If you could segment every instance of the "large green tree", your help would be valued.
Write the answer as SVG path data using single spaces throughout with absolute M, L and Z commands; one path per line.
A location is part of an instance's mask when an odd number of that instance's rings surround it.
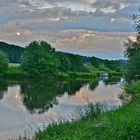
M 1 74 L 5 73 L 8 67 L 8 58 L 4 53 L 0 51 L 0 74 Z
M 55 50 L 51 45 L 44 41 L 33 41 L 26 47 L 21 59 L 21 65 L 23 69 L 23 70 L 27 71 L 30 75 L 38 76 L 42 76 L 47 75 L 45 76 L 53 75 L 57 75 L 57 74 L 59 70 L 58 70 L 60 66 L 60 62 L 55 51 Z
M 128 39 L 126 43 L 125 44 L 125 45 L 127 48 L 125 52 L 125 54 L 128 59 L 128 66 L 126 74 L 126 79 L 128 82 L 132 82 L 131 81 L 140 79 L 140 14 L 136 15 L 133 16 L 133 17 L 135 25 L 135 30 L 136 28 L 137 33 L 135 37 L 136 38 L 130 39 Z

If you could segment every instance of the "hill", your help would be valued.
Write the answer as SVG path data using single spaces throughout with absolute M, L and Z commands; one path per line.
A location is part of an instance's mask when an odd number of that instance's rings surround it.
M 25 49 L 21 47 L 16 45 L 8 44 L 4 42 L 0 42 L 0 50 L 4 52 L 9 58 L 10 63 L 19 63 L 20 62 L 20 58 L 24 50 Z
M 10 44 L 4 42 L 0 42 L 0 50 L 2 50 L 9 58 L 10 63 L 20 63 L 20 59 L 23 52 L 24 52 L 24 48 L 16 45 Z M 97 62 L 101 65 L 103 65 L 108 68 L 114 70 L 115 70 L 118 66 L 120 70 L 120 67 L 124 67 L 124 65 L 128 62 L 125 60 L 107 60 L 106 58 L 106 60 L 98 58 L 93 56 L 94 60 L 99 61 Z M 75 55 L 81 59 L 84 64 L 88 64 L 90 62 L 90 58 L 92 57 L 77 55 L 79 54 L 72 54 Z M 70 56 L 71 54 L 72 53 L 61 52 L 57 52 L 65 56 L 66 57 Z

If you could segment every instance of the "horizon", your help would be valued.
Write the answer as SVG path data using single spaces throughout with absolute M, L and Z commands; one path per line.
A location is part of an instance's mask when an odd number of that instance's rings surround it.
M 132 15 L 138 13 L 139 5 L 139 0 L 117 0 L 119 1 L 111 0 L 106 0 L 106 2 L 101 0 L 73 0 L 69 1 L 63 0 L 43 0 L 39 1 L 31 0 L 14 0 L 14 2 L 11 0 L 3 0 L 0 4 L 1 9 L 0 14 L 0 40 L 4 42 L 21 46 L 27 46 L 31 41 L 36 40 L 44 40 L 51 44 L 58 51 L 59 51 L 77 54 L 84 56 L 94 56 L 103 59 L 126 59 L 123 54 L 125 49 L 124 44 L 128 37 L 134 35 L 135 31 L 133 27 L 132 19 Z
M 57 51 L 57 50 L 55 51 L 65 53 L 77 55 L 84 57 L 93 57 L 91 56 L 98 58 L 98 59 L 107 60 L 120 60 L 124 61 L 122 60 L 127 61 L 127 58 L 126 57 L 121 59 L 113 59 L 101 58 L 96 56 L 90 55 L 92 56 L 88 55 L 84 55 L 76 53 L 72 52 L 74 53 L 70 52 L 62 51 Z M 15 44 L 10 43 L 2 41 L 0 41 L 0 43 L 5 43 L 9 45 L 12 45 L 17 46 L 23 48 L 27 47 L 26 46 L 22 46 Z M 52 45 L 52 47 L 53 47 L 53 46 Z

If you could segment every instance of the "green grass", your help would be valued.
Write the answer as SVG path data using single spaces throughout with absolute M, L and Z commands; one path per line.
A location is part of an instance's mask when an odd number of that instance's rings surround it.
M 22 70 L 20 66 L 20 64 L 18 64 L 10 63 L 8 67 L 8 69 L 5 74 L 4 76 L 8 78 L 20 78 L 27 77 L 27 73 Z
M 126 105 L 120 109 L 102 114 L 96 115 L 98 116 L 91 117 L 91 115 L 87 115 L 84 119 L 81 119 L 77 121 L 69 122 L 64 123 L 64 124 L 60 123 L 59 125 L 55 124 L 51 125 L 45 130 L 41 132 L 40 130 L 35 136 L 35 139 L 38 140 L 139 140 L 140 138 L 140 81 L 139 81 L 129 85 L 127 85 L 125 91 L 133 96 L 133 98 L 130 103 Z
M 59 79 L 63 79 L 67 80 L 72 79 L 81 79 L 83 80 L 96 79 L 100 77 L 100 73 L 104 73 L 105 72 L 109 74 L 111 78 L 112 76 L 116 77 L 121 76 L 123 75 L 119 72 L 114 71 L 107 69 L 103 71 L 100 70 L 90 65 L 88 65 L 86 66 L 90 68 L 89 72 L 75 72 L 71 71 L 65 72 L 59 72 L 59 74 L 55 76 L 56 77 L 55 78 Z M 6 74 L 2 74 L 0 77 L 15 78 L 15 77 L 22 78 L 24 77 L 25 78 L 31 77 L 28 73 L 24 71 L 21 69 L 21 65 L 16 63 L 9 63 L 8 68 L 8 70 L 4 73 Z M 47 76 L 53 78 L 54 76 L 50 75 L 52 76 Z M 39 78 L 38 75 L 36 78 Z M 36 77 L 32 77 L 33 78 L 34 78 Z M 44 77 L 39 77 L 42 78 Z M 46 78 L 45 76 L 44 78 Z

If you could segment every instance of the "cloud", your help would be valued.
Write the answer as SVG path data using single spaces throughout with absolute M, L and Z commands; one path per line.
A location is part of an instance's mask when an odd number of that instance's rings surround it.
M 124 43 L 122 43 L 125 36 L 129 35 L 129 32 L 135 32 L 132 25 L 131 14 L 137 13 L 139 5 L 139 0 L 105 0 L 107 1 L 99 0 L 44 0 L 1 0 L 0 5 L 0 39 L 6 41 L 24 45 L 33 40 L 37 40 L 41 39 L 46 40 L 54 44 L 57 49 L 64 49 L 64 51 L 71 51 L 88 55 L 96 54 L 94 52 L 100 56 L 106 56 L 111 57 L 108 51 L 112 49 L 117 51 L 116 57 L 121 56 L 122 58 L 122 50 L 119 46 Z M 111 37 L 108 33 L 116 33 L 116 36 Z M 119 38 L 118 34 L 121 35 L 120 33 L 125 34 L 122 38 Z M 20 35 L 15 34 L 20 32 Z M 82 46 L 85 45 L 86 47 Z
M 124 58 L 123 54 L 124 50 L 125 49 L 123 45 L 128 36 L 132 35 L 132 33 L 126 33 L 122 32 L 118 33 L 114 32 L 101 32 L 86 30 L 80 30 L 75 29 L 71 30 L 67 30 L 55 31 L 55 32 L 47 30 L 38 32 L 39 31 L 31 31 L 33 32 L 26 30 L 15 30 L 15 32 L 8 34 L 4 34 L 2 35 L 0 31 L 0 37 L 2 40 L 6 38 L 9 40 L 6 40 L 10 43 L 14 42 L 16 44 L 20 45 L 25 46 L 32 40 L 46 40 L 50 43 L 51 43 L 53 47 L 60 51 L 67 52 L 77 53 L 82 55 L 93 56 L 93 55 L 99 57 L 113 59 Z M 20 36 L 15 35 L 17 32 L 21 32 Z
M 83 55 L 85 55 L 92 56 L 92 55 L 100 57 L 109 58 L 111 59 L 113 57 L 114 59 L 123 58 L 123 53 L 125 49 L 123 45 L 127 37 L 128 36 L 132 34 L 130 33 L 115 33 L 111 32 L 109 33 L 103 32 L 87 31 L 82 30 L 80 31 L 73 31 L 72 37 L 71 35 L 71 31 L 69 35 L 68 31 L 66 34 L 67 34 L 65 38 L 60 38 L 53 41 L 54 46 L 59 50 L 65 50 L 65 51 L 74 53 L 77 52 Z M 112 56 L 113 54 L 114 56 L 114 57 Z
M 132 2 L 119 0 L 119 2 L 114 0 L 110 1 L 111 0 L 108 0 L 104 2 L 100 0 L 74 0 L 70 1 L 62 0 L 61 1 L 55 0 L 43 0 L 39 1 L 33 0 L 24 0 L 26 1 L 18 0 L 14 0 L 13 2 L 9 0 L 6 1 L 2 0 L 2 3 L 3 7 L 2 7 L 0 12 L 1 16 L 0 24 L 1 26 L 5 26 L 11 22 L 18 21 L 18 23 L 22 25 L 21 28 L 34 29 L 32 30 L 39 29 L 50 29 L 52 30 L 57 29 L 55 30 L 62 29 L 87 29 L 101 31 L 118 31 L 118 32 L 122 31 L 122 32 L 126 31 L 131 32 L 129 31 L 134 31 L 131 25 L 131 23 L 130 19 L 132 14 L 132 9 L 134 14 L 137 4 L 138 6 L 137 0 L 136 3 L 131 4 Z M 124 23 L 118 22 L 118 24 L 114 24 L 114 22 L 110 22 L 112 18 L 113 19 L 119 19 L 117 18 L 122 18 Z M 33 22 L 32 27 L 30 24 L 32 19 Z M 25 23 L 24 25 L 22 24 Z

